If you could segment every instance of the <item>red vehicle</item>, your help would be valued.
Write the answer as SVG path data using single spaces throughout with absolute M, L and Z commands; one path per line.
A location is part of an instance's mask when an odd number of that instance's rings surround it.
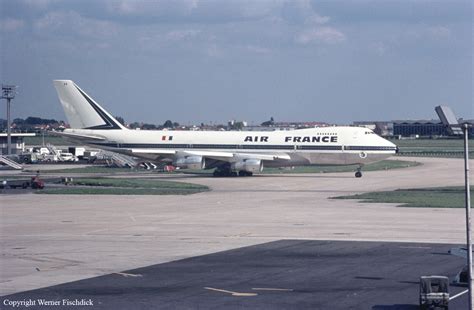
M 31 187 L 34 189 L 43 189 L 44 187 L 44 181 L 42 180 L 37 176 L 31 178 Z
M 34 176 L 29 180 L 22 179 L 14 180 L 7 180 L 2 182 L 1 187 L 4 188 L 8 187 L 14 189 L 20 187 L 24 189 L 31 187 L 33 189 L 43 189 L 44 187 L 44 181 L 41 180 L 38 176 Z

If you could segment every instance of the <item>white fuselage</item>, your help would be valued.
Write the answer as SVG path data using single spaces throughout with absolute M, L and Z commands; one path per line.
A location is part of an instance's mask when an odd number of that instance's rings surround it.
M 137 130 L 107 130 L 69 129 L 65 132 L 77 136 L 82 136 L 81 140 L 85 143 L 97 147 L 152 160 L 160 160 L 167 157 L 163 155 L 155 155 L 175 152 L 175 156 L 179 156 L 180 152 L 198 151 L 207 152 L 226 152 L 237 154 L 235 161 L 239 158 L 238 154 L 245 154 L 246 158 L 250 154 L 284 154 L 291 159 L 265 161 L 264 166 L 330 165 L 365 164 L 382 160 L 391 156 L 396 153 L 396 145 L 365 128 L 335 126 L 333 127 L 326 127 L 285 131 L 173 131 L 163 130 L 159 131 Z

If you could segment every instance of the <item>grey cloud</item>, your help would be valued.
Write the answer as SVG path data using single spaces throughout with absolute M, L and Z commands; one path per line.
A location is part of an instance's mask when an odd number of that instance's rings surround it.
M 300 44 L 321 43 L 333 44 L 340 43 L 346 40 L 346 36 L 341 32 L 331 27 L 319 27 L 307 29 L 297 34 L 295 38 L 295 41 Z
M 41 36 L 60 35 L 72 37 L 95 38 L 101 38 L 113 36 L 117 33 L 117 28 L 113 23 L 85 18 L 77 13 L 72 11 L 55 11 L 46 14 L 33 22 L 33 29 L 36 34 Z
M 1 3 L 3 15 L 7 16 L 29 18 L 37 18 L 51 11 L 72 11 L 89 18 L 114 21 L 118 23 L 140 24 L 163 23 L 224 23 L 280 17 L 291 23 L 324 23 L 328 21 L 328 17 L 317 14 L 309 0 L 229 0 L 225 1 L 217 0 L 159 0 L 155 1 L 145 0 L 105 0 L 101 1 L 93 0 L 71 0 L 67 1 L 47 0 L 20 0 L 16 1 L 10 0 L 5 0 Z
M 13 32 L 18 31 L 24 28 L 25 27 L 25 23 L 23 20 L 14 18 L 6 18 L 2 20 L 0 20 L 0 31 L 5 32 Z
M 427 23 L 436 23 L 440 20 L 447 22 L 472 22 L 472 1 L 468 0 L 438 1 L 416 0 L 393 0 L 389 1 L 367 0 L 342 0 L 322 1 L 312 0 L 312 7 L 321 14 L 330 16 L 339 23 L 351 24 L 353 23 L 376 22 L 393 22 L 416 23 L 424 22 Z

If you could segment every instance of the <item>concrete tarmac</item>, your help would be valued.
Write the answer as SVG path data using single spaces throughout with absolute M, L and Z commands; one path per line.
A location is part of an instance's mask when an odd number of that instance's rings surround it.
M 463 161 L 459 159 L 429 159 L 415 158 L 424 165 L 405 169 L 365 172 L 362 179 L 355 179 L 352 173 L 281 175 L 267 175 L 237 178 L 207 178 L 185 175 L 155 176 L 159 178 L 170 179 L 209 185 L 213 191 L 187 196 L 123 196 L 7 195 L 1 196 L 1 236 L 0 245 L 2 252 L 0 293 L 4 295 L 177 260 L 196 256 L 284 239 L 386 241 L 441 243 L 455 244 L 464 242 L 464 209 L 399 208 L 391 205 L 358 203 L 351 200 L 329 200 L 332 196 L 401 188 L 441 186 L 458 186 L 463 184 Z
M 65 300 L 87 302 L 95 309 L 312 309 L 326 310 L 369 309 L 375 310 L 418 309 L 419 276 L 424 275 L 439 274 L 452 276 L 462 268 L 465 260 L 446 254 L 451 246 L 441 244 L 333 241 L 280 240 L 268 243 L 140 268 L 7 296 L 2 300 L 10 301 L 34 300 L 38 304 L 32 309 L 38 309 L 40 299 L 58 303 L 53 309 L 71 308 L 63 304 Z M 465 294 L 450 300 L 450 310 L 467 309 L 467 295 Z M 467 288 L 451 286 L 451 298 Z

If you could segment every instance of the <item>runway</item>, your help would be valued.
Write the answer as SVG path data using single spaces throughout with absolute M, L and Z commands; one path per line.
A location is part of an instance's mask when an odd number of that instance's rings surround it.
M 401 188 L 463 185 L 463 161 L 458 159 L 433 159 L 415 158 L 424 165 L 405 169 L 365 172 L 362 179 L 355 179 L 352 173 L 285 175 L 266 175 L 244 178 L 206 178 L 184 175 L 161 175 L 155 177 L 208 185 L 213 191 L 187 196 L 92 196 L 2 195 L 1 216 L 2 281 L 0 291 L 3 295 L 164 263 L 186 258 L 286 239 L 315 240 L 388 241 L 456 244 L 464 242 L 464 209 L 423 209 L 399 208 L 384 204 L 363 204 L 350 200 L 332 200 L 327 198 L 340 195 Z

